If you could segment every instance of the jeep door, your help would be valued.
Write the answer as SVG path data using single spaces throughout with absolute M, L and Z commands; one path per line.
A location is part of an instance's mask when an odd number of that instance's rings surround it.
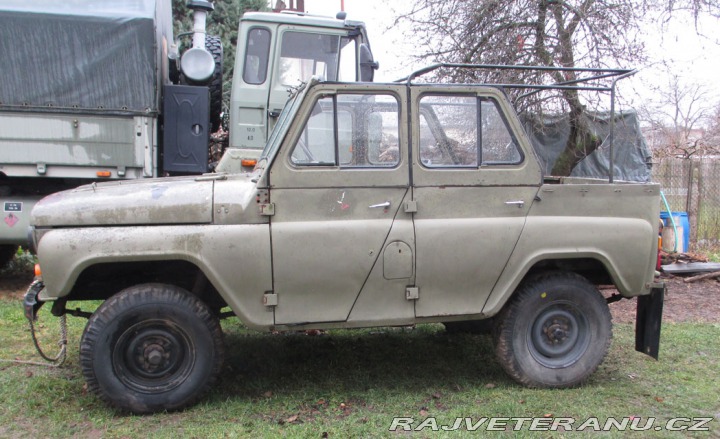
M 413 146 L 413 191 L 418 210 L 415 214 L 417 285 L 420 297 L 415 304 L 415 316 L 422 317 L 481 313 L 484 304 L 505 267 L 523 228 L 527 214 L 541 183 L 541 171 L 531 150 L 523 145 L 528 145 L 518 121 L 501 91 L 487 87 L 419 87 L 412 88 Z
M 413 274 L 411 216 L 400 209 L 409 193 L 408 161 L 403 156 L 406 125 L 400 123 L 406 112 L 402 103 L 403 87 L 366 85 L 358 86 L 322 84 L 311 88 L 272 166 L 269 176 L 270 198 L 276 209 L 271 219 L 273 267 L 273 290 L 279 300 L 275 309 L 276 325 L 346 321 L 362 289 L 399 298 L 392 306 L 403 308 L 412 316 L 412 304 L 404 300 L 404 291 Z M 391 252 L 388 280 L 383 275 L 387 243 L 394 222 L 407 224 L 399 253 Z

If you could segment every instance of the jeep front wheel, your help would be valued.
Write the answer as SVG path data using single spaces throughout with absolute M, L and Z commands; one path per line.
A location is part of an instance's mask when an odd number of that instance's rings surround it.
M 207 391 L 219 373 L 224 355 L 223 335 L 218 320 L 204 303 L 195 296 L 181 288 L 162 284 L 145 284 L 123 290 L 103 303 L 91 317 L 82 336 L 80 351 L 80 363 L 89 389 L 106 402 L 124 411 L 141 414 L 180 409 L 193 403 Z
M 523 285 L 501 313 L 495 336 L 495 348 L 498 361 L 511 377 L 522 384 L 530 387 L 553 388 L 571 387 L 581 384 L 595 371 L 607 353 L 612 335 L 611 316 L 605 299 L 594 286 L 582 277 L 572 273 L 551 273 L 534 279 Z

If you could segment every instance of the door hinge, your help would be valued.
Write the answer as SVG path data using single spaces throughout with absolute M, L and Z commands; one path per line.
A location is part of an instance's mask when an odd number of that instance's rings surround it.
M 266 292 L 263 296 L 263 305 L 268 307 L 277 306 L 278 304 L 278 295 L 270 291 L 271 292 Z
M 418 300 L 419 298 L 419 288 L 417 287 L 406 287 L 406 300 Z
M 416 213 L 418 210 L 417 200 L 412 200 L 411 201 L 407 201 L 404 206 L 404 212 L 407 213 Z
M 259 204 L 259 209 L 260 215 L 265 216 L 274 216 L 275 214 L 275 207 L 274 203 L 262 203 L 264 204 Z

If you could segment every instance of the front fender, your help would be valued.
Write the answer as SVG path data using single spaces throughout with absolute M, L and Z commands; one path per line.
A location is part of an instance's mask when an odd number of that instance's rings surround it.
M 184 260 L 193 263 L 204 273 L 226 302 L 245 323 L 252 327 L 268 326 L 272 324 L 272 312 L 268 312 L 262 303 L 263 293 L 272 289 L 269 225 L 265 224 L 216 226 L 202 225 L 81 228 L 52 229 L 44 232 L 38 243 L 38 256 L 42 269 L 45 288 L 38 298 L 43 301 L 52 300 L 68 296 L 84 270 L 96 264 L 147 261 Z

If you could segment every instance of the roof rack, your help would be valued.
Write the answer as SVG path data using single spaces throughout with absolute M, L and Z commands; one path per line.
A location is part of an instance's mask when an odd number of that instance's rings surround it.
M 510 84 L 496 83 L 479 85 L 489 85 L 495 87 L 533 90 L 516 97 L 516 100 L 526 97 L 544 90 L 578 90 L 587 91 L 610 92 L 611 105 L 610 110 L 609 157 L 609 182 L 613 184 L 614 174 L 614 136 L 616 83 L 637 73 L 636 69 L 573 68 L 563 67 L 539 66 L 475 64 L 451 63 L 437 63 L 412 72 L 409 76 L 400 79 L 394 82 L 405 82 L 410 86 L 414 79 L 442 68 L 486 70 L 508 70 L 554 72 L 564 72 L 585 73 L 589 76 L 553 84 Z M 589 82 L 612 78 L 611 85 L 587 85 Z
M 508 65 L 474 64 L 452 63 L 437 63 L 417 70 L 413 72 L 408 76 L 400 79 L 394 82 L 407 82 L 409 85 L 414 79 L 442 68 L 468 69 L 483 70 L 508 70 L 529 71 L 562 72 L 589 73 L 593 75 L 588 77 L 578 79 L 549 85 L 537 84 L 487 84 L 498 87 L 536 89 L 577 89 L 599 91 L 611 91 L 611 87 L 595 86 L 577 86 L 576 84 L 586 83 L 591 81 L 615 77 L 614 82 L 637 73 L 637 70 L 631 69 L 574 68 L 562 67 L 540 66 Z

